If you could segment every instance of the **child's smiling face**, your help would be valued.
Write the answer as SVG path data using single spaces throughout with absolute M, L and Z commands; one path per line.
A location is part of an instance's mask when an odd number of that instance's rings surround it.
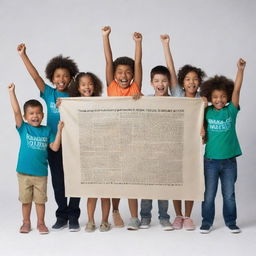
M 193 71 L 192 71 L 188 73 L 187 73 L 183 81 L 184 91 L 185 89 L 185 95 L 188 97 L 194 97 L 196 94 L 199 87 L 199 79 L 197 73 Z
M 71 80 L 71 78 L 69 70 L 64 68 L 57 68 L 54 72 L 52 80 L 53 83 L 56 87 L 57 91 L 58 91 L 62 92 L 66 90 Z
M 87 76 L 82 76 L 79 80 L 79 85 L 78 90 L 81 96 L 84 97 L 89 97 L 93 95 L 94 91 L 94 84 L 90 76 L 86 75 Z
M 128 65 L 118 65 L 115 71 L 114 76 L 115 81 L 117 82 L 120 87 L 125 88 L 129 87 L 132 81 L 134 75 L 132 70 L 130 66 Z
M 167 76 L 162 74 L 155 74 L 151 82 L 151 84 L 153 87 L 155 91 L 155 96 L 167 96 L 168 94 L 168 88 L 170 84 L 170 82 Z
M 24 115 L 25 120 L 32 126 L 36 127 L 40 126 L 41 123 L 43 119 L 44 115 L 42 111 L 41 107 L 37 106 L 28 106 Z
M 212 105 L 213 105 L 215 109 L 219 110 L 223 108 L 227 103 L 227 93 L 223 90 L 215 90 L 212 92 L 211 99 Z

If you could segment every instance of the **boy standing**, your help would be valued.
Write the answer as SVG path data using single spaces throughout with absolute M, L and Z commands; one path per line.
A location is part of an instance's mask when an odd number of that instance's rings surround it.
M 104 51 L 106 63 L 106 80 L 108 88 L 107 89 L 108 96 L 131 96 L 141 94 L 142 72 L 142 66 L 141 62 L 142 56 L 142 34 L 135 32 L 133 36 L 135 43 L 135 60 L 128 57 L 119 57 L 113 63 L 112 53 L 109 39 L 109 35 L 111 31 L 111 27 L 105 26 L 102 30 Z M 137 199 L 128 199 L 129 207 L 131 214 L 131 218 L 127 228 L 130 230 L 135 230 L 139 229 L 140 222 L 138 218 L 138 203 Z M 113 215 L 114 225 L 117 227 L 123 227 L 124 225 L 123 221 L 119 213 L 119 205 L 120 199 L 116 198 L 112 199 L 113 211 Z
M 61 141 L 61 134 L 63 126 L 63 122 L 59 122 L 57 133 L 55 138 L 49 127 L 40 125 L 44 116 L 42 104 L 36 100 L 29 100 L 24 105 L 24 119 L 28 122 L 24 122 L 22 116 L 19 104 L 15 92 L 15 86 L 13 83 L 8 86 L 9 90 L 11 104 L 14 112 L 16 127 L 20 137 L 21 141 L 17 167 L 17 171 L 19 187 L 19 199 L 22 203 L 23 224 L 20 229 L 20 233 L 28 233 L 31 231 L 30 212 L 31 214 L 32 201 L 34 201 L 36 206 L 37 220 L 37 228 L 40 234 L 47 234 L 49 231 L 44 222 L 45 208 L 45 203 L 47 200 L 47 178 L 48 172 L 47 151 L 48 145 L 53 151 L 57 151 L 59 149 Z
M 154 96 L 169 96 L 168 91 L 168 89 L 171 83 L 171 76 L 169 71 L 166 67 L 162 66 L 157 66 L 152 69 L 150 74 L 151 78 L 151 84 L 155 91 Z M 158 209 L 160 223 L 164 231 L 169 231 L 174 229 L 169 221 L 170 217 L 167 212 L 168 210 L 168 200 L 158 200 Z M 152 205 L 152 200 L 150 199 L 142 199 L 141 202 L 141 209 L 140 213 L 141 217 L 141 223 L 140 227 L 141 229 L 145 229 L 149 228 L 151 220 L 152 214 L 151 215 Z

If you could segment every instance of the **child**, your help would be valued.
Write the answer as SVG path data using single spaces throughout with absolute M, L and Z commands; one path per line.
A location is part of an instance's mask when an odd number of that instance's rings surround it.
M 102 92 L 102 83 L 98 77 L 92 73 L 88 72 L 87 73 L 81 72 L 76 75 L 74 82 L 70 88 L 69 87 L 69 92 L 70 96 L 77 97 L 82 96 L 80 97 L 84 97 L 101 96 Z M 94 214 L 96 206 L 97 198 L 88 198 L 87 203 L 88 222 L 84 231 L 91 232 L 95 231 L 96 227 L 95 225 Z M 100 232 L 110 231 L 110 225 L 108 221 L 109 214 L 110 208 L 110 198 L 101 198 L 102 214 L 102 221 L 100 227 Z
M 161 38 L 162 42 L 167 65 L 168 68 L 173 75 L 173 78 L 171 86 L 171 95 L 178 97 L 188 97 L 195 98 L 200 97 L 198 90 L 205 75 L 205 73 L 199 68 L 194 67 L 190 65 L 186 65 L 181 68 L 178 73 L 178 81 L 175 73 L 174 65 L 171 54 L 169 44 L 170 39 L 168 35 L 162 35 Z M 174 200 L 173 202 L 175 210 L 176 216 L 172 226 L 176 229 L 180 229 L 183 227 L 187 230 L 194 230 L 195 226 L 192 219 L 190 218 L 193 206 L 193 201 L 185 200 L 185 217 L 183 217 L 181 204 L 181 200 Z
M 236 224 L 237 213 L 236 212 L 235 189 L 235 184 L 237 177 L 237 168 L 236 157 L 242 154 L 237 137 L 235 127 L 237 114 L 240 109 L 239 104 L 239 99 L 242 83 L 244 70 L 246 63 L 243 59 L 239 59 L 237 66 L 238 68 L 235 83 L 223 76 L 216 76 L 203 83 L 201 87 L 201 95 L 207 98 L 212 104 L 212 105 L 206 108 L 205 119 L 207 129 L 206 130 L 207 139 L 205 151 L 204 167 L 205 181 L 205 187 L 204 200 L 202 204 L 202 224 L 200 228 L 200 232 L 205 234 L 210 232 L 213 224 L 215 212 L 215 203 L 214 203 L 218 185 L 218 181 L 220 177 L 223 200 L 223 216 L 226 225 L 232 233 L 239 233 L 240 229 Z
M 36 100 L 29 100 L 24 105 L 24 119 L 28 122 L 24 122 L 22 116 L 19 104 L 15 92 L 15 86 L 13 83 L 8 86 L 9 90 L 11 104 L 14 112 L 16 127 L 20 136 L 21 142 L 17 167 L 17 172 L 19 187 L 19 199 L 22 203 L 23 224 L 20 229 L 20 233 L 29 233 L 31 230 L 30 214 L 33 200 L 35 202 L 37 217 L 37 228 L 40 234 L 47 234 L 49 231 L 44 222 L 45 210 L 45 203 L 47 200 L 47 176 L 48 172 L 47 153 L 48 144 L 53 151 L 58 151 L 60 146 L 63 123 L 59 122 L 55 139 L 53 134 L 48 126 L 42 126 L 41 123 L 43 119 L 43 108 L 40 102 Z
M 56 106 L 56 100 L 60 97 L 68 97 L 67 89 L 71 80 L 78 71 L 77 65 L 72 60 L 67 57 L 58 56 L 50 60 L 46 68 L 46 76 L 56 87 L 55 89 L 47 85 L 37 71 L 29 59 L 26 53 L 26 48 L 25 44 L 20 44 L 17 48 L 18 52 L 22 59 L 29 73 L 35 82 L 40 92 L 41 97 L 45 100 L 47 107 L 47 126 L 48 124 L 55 134 L 57 130 L 57 125 L 60 118 L 59 112 Z M 80 198 L 70 198 L 69 203 L 68 204 L 65 195 L 64 177 L 62 159 L 62 152 L 61 147 L 56 153 L 50 149 L 48 151 L 48 159 L 51 171 L 53 188 L 56 202 L 58 206 L 56 213 L 57 218 L 56 223 L 51 227 L 55 230 L 60 230 L 66 227 L 69 220 L 69 231 L 79 231 L 80 229 L 78 219 L 80 215 L 80 211 L 79 206 Z
M 155 92 L 154 96 L 169 96 L 168 91 L 172 78 L 171 80 L 171 75 L 169 71 L 166 67 L 162 66 L 157 66 L 152 69 L 150 74 L 151 78 L 151 84 L 153 87 Z M 169 220 L 171 218 L 170 217 L 167 212 L 168 208 L 168 200 L 158 200 L 158 210 L 160 223 L 164 231 L 174 230 Z M 152 205 L 152 200 L 148 199 L 142 199 L 141 202 L 141 209 L 140 213 L 141 217 L 141 223 L 140 227 L 141 229 L 145 229 L 149 228 L 151 220 L 152 214 L 151 215 Z
M 109 26 L 105 26 L 102 30 L 104 51 L 106 63 L 106 80 L 108 88 L 107 89 L 108 96 L 129 96 L 141 94 L 142 72 L 142 66 L 141 62 L 142 54 L 142 34 L 134 32 L 133 38 L 135 41 L 135 61 L 128 57 L 119 57 L 113 62 L 111 49 L 110 45 L 109 36 L 111 29 Z M 138 230 L 140 223 L 138 217 L 138 204 L 137 199 L 128 199 L 130 212 L 131 212 L 131 217 L 128 227 L 129 230 Z M 123 227 L 124 223 L 120 215 L 118 210 L 120 199 L 112 199 L 113 209 L 113 215 L 114 225 L 117 227 Z

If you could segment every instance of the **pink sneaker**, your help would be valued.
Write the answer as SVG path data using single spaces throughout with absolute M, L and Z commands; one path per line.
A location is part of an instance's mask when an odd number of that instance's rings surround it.
M 184 229 L 188 230 L 189 231 L 195 230 L 196 226 L 194 224 L 192 219 L 188 217 L 185 217 L 183 223 Z
M 176 216 L 176 217 L 172 225 L 174 229 L 178 229 L 176 230 L 182 229 L 183 225 L 183 220 L 184 220 L 182 216 Z

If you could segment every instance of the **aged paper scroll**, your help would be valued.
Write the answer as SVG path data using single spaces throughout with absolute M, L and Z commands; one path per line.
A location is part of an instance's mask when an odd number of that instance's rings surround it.
M 83 197 L 139 198 L 154 199 L 175 199 L 202 200 L 204 188 L 202 149 L 200 131 L 202 124 L 204 107 L 201 99 L 178 98 L 168 97 L 143 97 L 136 101 L 129 97 L 96 97 L 86 98 L 63 98 L 60 109 L 61 117 L 65 124 L 63 131 L 63 158 L 65 178 L 66 196 Z

